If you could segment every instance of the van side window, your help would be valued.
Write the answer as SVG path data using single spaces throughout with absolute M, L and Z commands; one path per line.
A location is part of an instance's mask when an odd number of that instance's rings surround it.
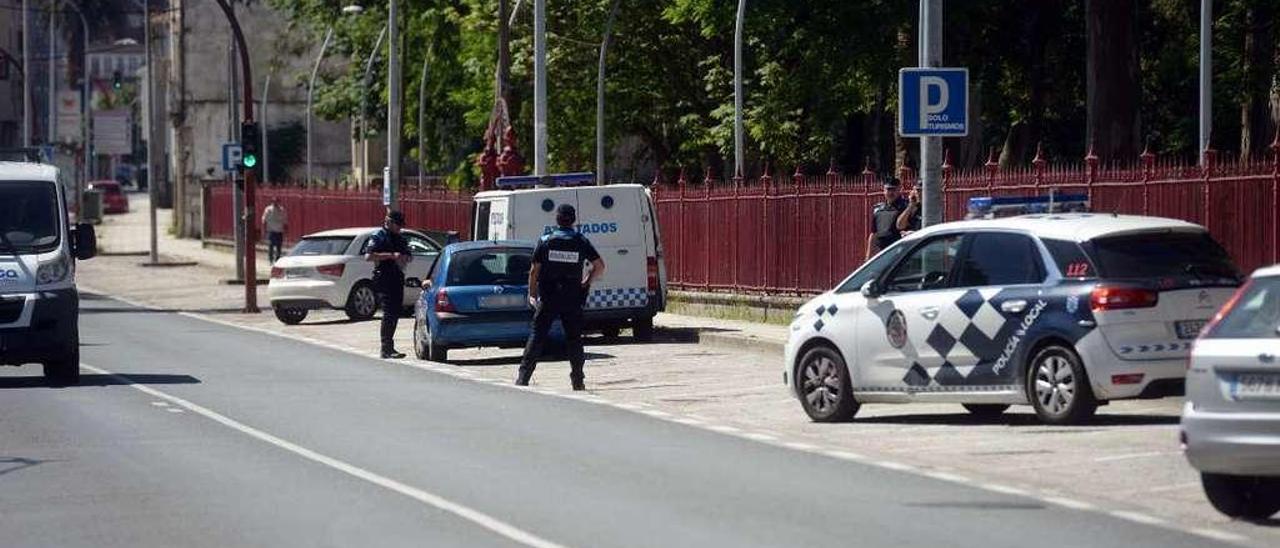
M 475 228 L 473 240 L 478 241 L 489 240 L 489 223 L 491 206 L 491 202 L 478 202 L 476 212 L 474 219 Z
M 1071 278 L 1095 278 L 1097 274 L 1093 266 L 1081 248 L 1077 243 L 1069 241 L 1048 239 L 1041 239 L 1042 242 L 1048 250 L 1056 265 L 1064 277 Z
M 1028 236 L 1006 233 L 990 232 L 974 234 L 965 256 L 960 265 L 958 286 L 963 287 L 973 287 L 1038 283 L 1044 280 L 1043 266 L 1040 255 L 1033 241 Z

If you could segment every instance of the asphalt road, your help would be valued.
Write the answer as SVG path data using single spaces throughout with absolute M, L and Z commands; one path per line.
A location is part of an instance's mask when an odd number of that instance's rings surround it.
M 605 406 L 461 379 L 173 314 L 143 310 L 107 299 L 85 300 L 82 321 L 84 376 L 81 387 L 45 389 L 36 366 L 0 369 L 0 541 L 5 546 L 706 546 L 1027 546 L 1213 546 L 1212 540 L 1185 533 L 920 476 L 753 442 Z

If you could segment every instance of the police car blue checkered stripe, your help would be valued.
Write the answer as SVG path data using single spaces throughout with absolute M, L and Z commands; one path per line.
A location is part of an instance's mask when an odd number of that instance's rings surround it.
M 586 303 L 586 309 L 627 308 L 641 308 L 648 305 L 648 292 L 646 288 L 610 288 L 591 291 Z

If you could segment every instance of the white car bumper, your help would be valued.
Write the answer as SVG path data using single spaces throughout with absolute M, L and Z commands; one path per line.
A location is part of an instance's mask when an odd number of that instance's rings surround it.
M 272 279 L 268 286 L 268 298 L 273 307 L 283 306 L 297 308 L 321 308 L 325 306 L 336 308 L 341 308 L 346 305 L 347 293 L 341 285 L 334 281 L 306 279 Z
M 1194 468 L 1204 472 L 1239 475 L 1271 475 L 1280 476 L 1280 413 L 1241 412 L 1237 413 L 1208 412 L 1195 409 L 1192 402 L 1184 404 L 1181 426 L 1186 442 L 1186 456 Z

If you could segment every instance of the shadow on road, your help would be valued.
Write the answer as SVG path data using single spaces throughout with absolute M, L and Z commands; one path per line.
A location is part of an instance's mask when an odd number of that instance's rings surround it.
M 192 309 L 171 309 L 163 308 L 159 309 L 127 307 L 96 306 L 94 307 L 85 307 L 80 309 L 80 315 L 117 314 L 161 314 L 184 313 L 217 314 L 237 314 L 242 312 L 242 308 L 214 308 Z
M 1033 414 L 1027 413 L 1005 414 L 992 419 L 980 418 L 963 412 L 952 414 L 911 414 L 869 417 L 855 419 L 854 423 L 876 424 L 925 425 L 986 426 L 997 425 L 1021 427 L 1042 427 L 1047 426 Z M 1085 428 L 1092 426 L 1137 426 L 1174 425 L 1179 423 L 1180 417 L 1176 415 L 1115 415 L 1099 414 L 1089 421 L 1079 426 L 1040 431 L 1031 431 L 1027 433 L 1075 433 L 1089 431 Z
M 18 457 L 10 457 L 0 456 L 0 476 L 15 472 L 42 464 L 48 461 Z
M 114 375 L 92 374 L 82 374 L 77 385 L 61 387 L 55 387 L 71 389 L 81 387 L 125 386 L 139 384 L 151 385 L 200 384 L 200 379 L 187 375 L 153 374 L 122 374 Z M 43 376 L 23 376 L 19 377 L 0 377 L 0 389 L 45 388 L 52 388 Z
M 507 356 L 477 359 L 450 359 L 446 364 L 462 367 L 497 367 L 511 365 L 518 365 L 523 357 L 517 353 Z M 539 360 L 539 365 L 567 361 L 567 357 L 558 353 L 546 353 Z M 613 355 L 587 351 L 584 355 L 590 367 L 590 361 L 614 358 Z

